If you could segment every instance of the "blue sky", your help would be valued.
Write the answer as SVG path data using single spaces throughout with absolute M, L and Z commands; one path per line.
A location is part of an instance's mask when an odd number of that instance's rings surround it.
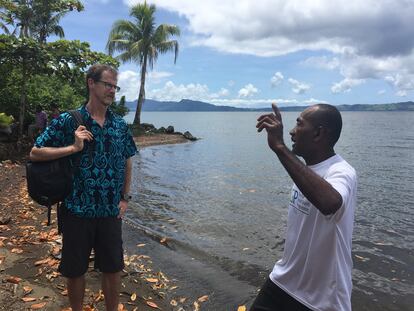
M 179 101 L 184 98 L 203 101 L 219 105 L 227 105 L 243 107 L 268 107 L 273 100 L 282 106 L 308 104 L 322 102 L 334 104 L 365 104 L 386 103 L 413 100 L 414 91 L 414 0 L 408 0 L 253 0 L 156 0 L 147 2 L 157 5 L 156 23 L 177 24 L 181 29 L 179 56 L 175 65 L 173 53 L 160 56 L 152 71 L 148 72 L 146 95 L 150 99 Z M 123 0 L 86 0 L 84 12 L 72 12 L 61 20 L 67 39 L 76 39 L 89 42 L 93 50 L 104 52 L 111 26 L 117 19 L 129 19 L 129 6 L 143 1 Z M 137 100 L 139 88 L 139 68 L 137 64 L 122 64 L 120 68 L 119 83 L 122 89 L 119 95 L 126 95 L 127 100 Z

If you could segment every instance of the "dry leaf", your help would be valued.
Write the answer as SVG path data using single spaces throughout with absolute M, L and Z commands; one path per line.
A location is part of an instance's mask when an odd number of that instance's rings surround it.
M 6 280 L 7 282 L 15 284 L 19 284 L 21 280 L 21 278 L 12 276 L 10 278 L 9 276 Z
M 13 253 L 20 254 L 24 252 L 22 249 L 16 248 L 14 248 L 10 251 Z
M 159 280 L 155 278 L 146 278 L 146 282 L 147 281 L 151 283 L 157 283 Z
M 203 295 L 205 296 L 200 297 L 197 299 L 199 303 L 200 302 L 204 302 L 208 300 L 209 298 L 209 296 L 207 295 Z
M 151 301 L 146 301 L 146 304 L 153 308 L 160 309 L 157 304 Z
M 42 309 L 47 303 L 45 302 L 41 302 L 43 303 L 34 304 L 29 307 L 33 310 L 37 310 Z
M 32 292 L 32 288 L 28 286 L 23 286 L 23 290 L 25 295 L 26 295 Z
M 200 306 L 196 300 L 193 304 L 194 306 L 194 311 L 199 311 L 200 310 Z
M 143 244 L 138 244 L 137 247 L 142 247 L 146 245 L 145 243 L 141 243 Z
M 133 293 L 130 298 L 131 301 L 135 301 L 137 297 L 136 293 Z
M 244 306 L 239 306 L 237 310 L 238 311 L 246 311 L 246 306 L 242 305 Z
M 177 306 L 178 305 L 177 301 L 173 299 L 173 300 L 170 301 L 170 304 L 173 306 Z
M 165 237 L 161 239 L 160 242 L 161 243 L 165 243 L 167 240 L 167 238 Z
M 37 298 L 33 297 L 22 297 L 24 298 L 20 298 L 25 302 L 32 302 L 37 300 Z
M 118 304 L 118 311 L 123 311 L 127 309 L 124 309 L 124 305 L 122 304 Z

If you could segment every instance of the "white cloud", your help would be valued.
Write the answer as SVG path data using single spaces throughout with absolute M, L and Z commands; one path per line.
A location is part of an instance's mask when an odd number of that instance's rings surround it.
M 310 85 L 307 84 L 299 81 L 292 78 L 289 78 L 288 81 L 292 86 L 292 91 L 297 94 L 303 94 L 310 89 Z
M 216 93 L 210 91 L 207 85 L 192 83 L 186 85 L 182 84 L 178 85 L 171 81 L 168 81 L 162 88 L 147 90 L 147 98 L 162 101 L 179 101 L 183 99 L 188 99 L 200 101 L 223 106 L 223 105 L 230 106 L 247 108 L 270 107 L 271 103 L 275 102 L 279 105 L 283 106 L 292 105 L 307 105 L 317 103 L 326 103 L 326 101 L 311 98 L 306 100 L 300 101 L 296 99 L 285 99 L 281 98 L 277 99 L 254 99 L 246 97 L 242 98 L 222 98 L 228 96 L 229 96 L 229 91 L 223 87 Z M 248 88 L 251 89 L 250 85 Z
M 407 92 L 403 90 L 401 90 L 397 92 L 396 95 L 402 97 L 403 97 L 407 96 Z
M 350 92 L 350 91 L 352 88 L 353 87 L 361 84 L 365 82 L 364 80 L 360 79 L 359 80 L 355 79 L 345 79 L 341 81 L 337 83 L 336 83 L 331 87 L 331 91 L 334 93 L 339 93 Z
M 244 98 L 251 97 L 258 93 L 258 89 L 252 84 L 251 83 L 246 85 L 243 88 L 238 91 L 238 94 L 239 98 Z
M 386 90 L 382 89 L 383 90 L 379 90 L 377 94 L 380 95 L 384 95 L 386 92 Z
M 118 84 L 121 88 L 121 91 L 117 94 L 117 98 L 125 96 L 127 101 L 135 100 L 138 98 L 140 83 L 140 75 L 138 72 L 127 70 L 128 71 L 123 71 L 119 73 L 118 78 Z M 173 73 L 165 72 L 150 71 L 146 76 L 147 80 L 147 88 L 151 83 L 156 84 L 160 83 L 164 79 L 173 75 L 171 74 Z
M 133 71 L 123 71 L 118 74 L 118 84 L 121 88 L 121 91 L 117 94 L 117 98 L 123 97 L 124 95 L 127 101 L 131 101 L 137 99 L 138 97 L 140 81 L 140 75 L 137 73 Z
M 291 0 L 287 1 L 275 0 L 209 0 L 199 1 L 177 0 L 150 0 L 159 8 L 178 13 L 188 21 L 188 29 L 191 33 L 192 45 L 209 47 L 218 51 L 261 56 L 277 56 L 305 50 L 324 52 L 328 51 L 333 57 L 329 59 L 325 57 L 308 59 L 305 63 L 331 70 L 338 69 L 345 79 L 353 80 L 370 79 L 383 79 L 387 76 L 392 76 L 395 81 L 411 81 L 414 74 L 414 28 L 412 24 L 414 13 L 414 1 L 410 0 L 379 1 L 375 0 Z M 414 89 L 411 82 L 400 83 L 392 82 L 397 91 L 409 91 Z M 129 5 L 141 2 L 140 0 L 123 0 Z M 397 74 L 404 76 L 397 78 Z
M 271 81 L 271 83 L 272 87 L 276 87 L 278 85 L 283 81 L 284 77 L 282 73 L 280 72 L 276 72 L 273 76 L 270 81 Z
M 340 65 L 340 61 L 337 57 L 333 57 L 331 58 L 327 56 L 323 56 L 319 57 L 311 57 L 302 62 L 306 65 L 324 69 L 331 70 L 337 69 Z

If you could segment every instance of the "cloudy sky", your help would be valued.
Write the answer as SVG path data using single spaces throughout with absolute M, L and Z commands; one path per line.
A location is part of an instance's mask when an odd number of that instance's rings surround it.
M 184 98 L 204 101 L 219 105 L 229 105 L 243 107 L 265 107 L 275 100 L 282 106 L 325 102 L 333 104 L 364 104 L 387 103 L 414 100 L 414 0 L 200 0 L 147 0 L 157 6 L 156 24 L 166 23 L 179 25 L 182 33 L 179 39 L 180 49 L 176 65 L 172 53 L 161 56 L 148 76 L 146 94 L 150 99 L 179 101 Z M 90 42 L 92 50 L 104 51 L 112 24 L 119 19 L 129 19 L 129 7 L 141 1 L 133 0 L 85 0 L 85 12 L 68 14 L 62 21 L 67 39 L 77 39 Z M 122 89 L 119 95 L 126 95 L 127 100 L 134 100 L 138 97 L 139 85 L 139 68 L 137 64 L 129 63 L 120 67 L 119 85 Z

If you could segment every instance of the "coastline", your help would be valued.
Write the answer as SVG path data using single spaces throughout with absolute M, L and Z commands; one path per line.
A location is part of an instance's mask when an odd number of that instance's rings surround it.
M 57 271 L 61 246 L 61 236 L 57 234 L 56 215 L 56 209 L 52 210 L 52 226 L 46 226 L 47 209 L 33 202 L 27 194 L 24 163 L 25 157 L 20 154 L 0 163 L 0 310 L 70 310 L 67 296 L 66 281 Z M 209 297 L 190 298 L 181 296 L 176 296 L 175 291 L 178 287 L 169 277 L 159 270 L 153 268 L 151 257 L 134 251 L 134 255 L 129 255 L 126 249 L 125 254 L 125 268 L 122 274 L 119 310 L 201 310 L 201 306 Z M 93 271 L 93 262 L 91 262 L 86 278 L 86 288 L 84 304 L 84 310 L 104 310 L 103 294 L 100 290 L 100 273 Z M 157 145 L 185 143 L 189 141 L 181 135 L 167 134 L 153 134 L 134 137 L 135 141 L 140 148 Z M 137 249 L 146 246 L 143 244 L 137 244 Z M 130 229 L 125 223 L 124 231 Z

